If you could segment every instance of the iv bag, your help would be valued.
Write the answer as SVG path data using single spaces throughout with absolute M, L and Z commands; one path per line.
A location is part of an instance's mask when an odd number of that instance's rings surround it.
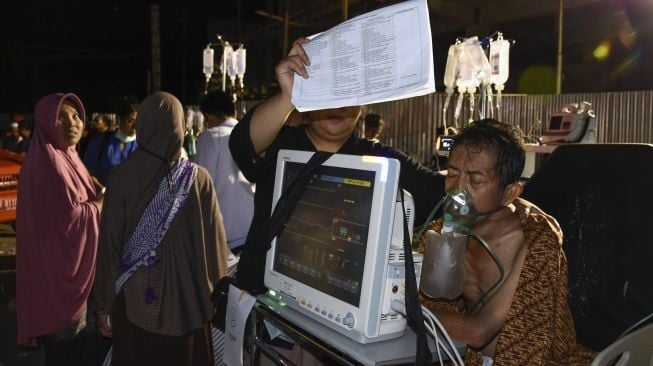
M 237 76 L 235 64 L 235 53 L 232 51 L 229 58 L 227 58 L 227 73 L 233 83 L 233 81 L 236 77 Z
M 222 63 L 222 67 L 226 67 L 222 72 L 226 72 L 229 77 L 233 80 L 236 76 L 234 64 L 234 53 L 233 49 L 231 45 L 227 43 L 224 47 Z
M 238 77 L 242 78 L 244 76 L 246 69 L 246 49 L 244 49 L 242 45 L 234 52 L 235 56 L 235 71 L 238 76 Z
M 463 49 L 467 56 L 468 61 L 471 65 L 473 72 L 475 87 L 481 84 L 486 84 L 490 82 L 490 76 L 491 72 L 490 65 L 483 49 L 477 37 L 475 36 L 464 41 L 462 45 Z
M 459 59 L 457 70 L 457 74 L 455 79 L 455 83 L 460 93 L 464 93 L 467 88 L 473 88 L 478 85 L 475 79 L 473 66 L 466 52 L 461 51 L 458 58 Z
M 496 41 L 491 41 L 490 46 L 490 54 L 491 76 L 491 83 L 497 85 L 504 85 L 508 79 L 509 73 L 509 54 L 510 42 L 503 39 L 502 35 L 500 35 Z
M 459 42 L 450 46 L 448 52 L 447 61 L 443 81 L 448 93 L 453 93 L 453 89 L 455 86 L 456 77 L 458 73 L 459 63 L 460 49 Z
M 203 54 L 203 73 L 209 77 L 213 73 L 214 69 L 214 51 L 211 47 L 204 49 Z

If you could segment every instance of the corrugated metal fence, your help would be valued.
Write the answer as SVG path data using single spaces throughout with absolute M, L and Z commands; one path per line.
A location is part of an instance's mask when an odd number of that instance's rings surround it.
M 502 100 L 502 111 L 500 120 L 520 127 L 528 140 L 536 139 L 542 131 L 542 123 L 546 123 L 552 113 L 559 113 L 567 104 L 585 101 L 590 102 L 596 115 L 597 125 L 597 142 L 606 143 L 653 143 L 653 91 L 635 91 L 631 92 L 617 92 L 551 95 L 503 95 Z M 438 93 L 425 96 L 365 106 L 364 113 L 379 113 L 386 122 L 382 142 L 404 151 L 422 162 L 428 162 L 434 151 L 434 139 L 436 128 L 442 125 L 442 111 L 446 95 Z M 466 125 L 469 118 L 469 100 L 465 99 L 458 125 Z M 449 104 L 447 123 L 452 124 L 456 98 L 455 94 Z M 477 96 L 476 101 L 476 119 L 480 105 Z M 251 106 L 254 102 L 246 102 L 247 106 Z

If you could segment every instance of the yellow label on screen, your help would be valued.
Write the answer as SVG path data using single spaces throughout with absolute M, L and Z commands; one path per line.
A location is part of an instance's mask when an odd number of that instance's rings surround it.
M 371 185 L 371 181 L 353 179 L 349 178 L 344 178 L 344 183 L 347 184 L 358 186 L 366 187 L 370 187 Z

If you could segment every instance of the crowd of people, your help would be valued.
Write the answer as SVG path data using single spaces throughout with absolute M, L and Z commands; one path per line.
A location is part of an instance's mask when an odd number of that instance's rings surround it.
M 25 154 L 29 147 L 32 136 L 32 127 L 30 122 L 23 120 L 19 121 L 14 121 L 10 123 L 9 128 L 5 131 L 0 143 L 0 148 L 5 149 L 11 152 L 21 154 Z
M 566 264 L 561 246 L 561 231 L 555 220 L 520 198 L 522 188 L 518 178 L 524 163 L 524 148 L 517 130 L 496 120 L 477 121 L 457 135 L 445 175 L 427 168 L 404 153 L 380 142 L 384 122 L 379 115 L 362 116 L 362 107 L 355 106 L 298 113 L 291 102 L 293 77 L 306 77 L 309 60 L 303 46 L 309 40 L 303 38 L 294 43 L 290 52 L 274 69 L 281 91 L 254 107 L 238 122 L 232 97 L 222 92 L 208 92 L 199 106 L 208 127 L 200 136 L 193 161 L 184 158 L 185 113 L 181 102 L 170 93 L 156 92 L 140 102 L 128 99 L 118 112 L 119 128 L 112 132 L 104 115 L 98 115 L 93 122 L 94 131 L 80 144 L 87 117 L 81 100 L 73 93 L 46 95 L 35 106 L 35 132 L 20 175 L 17 228 L 17 285 L 18 343 L 43 342 L 47 365 L 99 365 L 109 351 L 114 365 L 213 365 L 210 322 L 214 310 L 210 298 L 214 283 L 232 271 L 236 286 L 252 293 L 264 292 L 265 255 L 277 153 L 284 149 L 392 157 L 400 161 L 400 185 L 414 196 L 417 225 L 425 222 L 431 209 L 453 188 L 467 187 L 479 213 L 473 228 L 485 238 L 506 269 L 505 278 L 494 288 L 497 271 L 480 245 L 471 242 L 465 256 L 466 281 L 462 295 L 453 302 L 422 297 L 422 303 L 433 309 L 451 335 L 469 345 L 465 364 L 480 365 L 492 360 L 502 364 L 570 364 L 589 364 L 594 353 L 576 344 L 573 323 L 566 300 Z M 360 137 L 355 133 L 362 119 L 369 134 Z M 440 219 L 427 224 L 438 230 Z M 536 305 L 531 294 L 540 293 Z

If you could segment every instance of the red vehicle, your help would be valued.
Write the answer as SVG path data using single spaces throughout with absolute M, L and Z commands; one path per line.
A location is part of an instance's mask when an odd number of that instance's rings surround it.
M 14 222 L 16 218 L 17 195 L 19 174 L 24 158 L 24 154 L 17 154 L 4 149 L 0 149 L 0 222 Z

